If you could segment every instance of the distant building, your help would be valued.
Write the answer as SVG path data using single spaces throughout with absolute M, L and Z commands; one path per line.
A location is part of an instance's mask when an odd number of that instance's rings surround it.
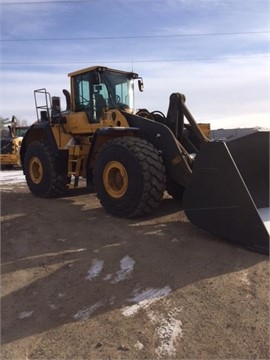
M 220 140 L 224 141 L 229 140 L 247 135 L 261 130 L 267 130 L 259 127 L 255 127 L 253 128 L 240 128 L 230 129 L 226 129 L 220 128 L 222 129 L 211 130 L 210 135 L 212 139 L 216 140 Z

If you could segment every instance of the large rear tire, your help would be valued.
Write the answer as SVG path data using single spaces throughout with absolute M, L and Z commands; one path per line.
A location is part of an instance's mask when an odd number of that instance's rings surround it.
M 34 195 L 43 198 L 59 197 L 63 195 L 67 192 L 67 178 L 66 174 L 60 174 L 57 170 L 56 166 L 55 157 L 48 144 L 46 141 L 38 142 L 40 141 L 33 141 L 28 147 L 26 151 L 24 162 L 24 169 L 27 183 L 30 190 Z
M 116 216 L 123 217 L 137 217 L 145 215 L 149 213 L 160 204 L 162 200 L 166 182 L 165 169 L 162 159 L 158 151 L 152 145 L 143 139 L 130 137 L 120 137 L 112 140 L 105 144 L 100 150 L 97 156 L 94 169 L 94 184 L 99 200 L 106 211 Z

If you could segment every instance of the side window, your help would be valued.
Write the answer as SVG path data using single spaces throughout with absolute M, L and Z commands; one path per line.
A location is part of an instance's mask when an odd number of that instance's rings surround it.
M 129 101 L 128 84 L 126 83 L 119 83 L 121 84 L 117 84 L 115 88 L 116 94 L 117 97 L 119 102 L 129 105 Z
M 89 110 L 91 107 L 91 85 L 89 80 L 89 76 L 85 75 L 80 75 L 75 78 L 75 92 L 76 96 L 75 101 L 75 105 L 76 111 Z

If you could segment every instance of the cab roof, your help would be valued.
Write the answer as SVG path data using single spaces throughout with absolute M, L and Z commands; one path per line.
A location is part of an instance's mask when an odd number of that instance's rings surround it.
M 91 67 L 90 67 L 75 71 L 68 74 L 69 77 L 72 77 L 77 75 L 86 73 L 88 72 L 97 71 L 103 73 L 101 72 L 109 71 L 118 73 L 129 76 L 129 77 L 134 78 L 138 78 L 138 74 L 131 72 L 124 71 L 110 68 L 102 66 L 93 66 Z

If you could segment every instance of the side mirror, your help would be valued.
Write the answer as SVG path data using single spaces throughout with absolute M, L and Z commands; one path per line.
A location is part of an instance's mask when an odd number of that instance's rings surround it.
M 143 92 L 144 88 L 143 80 L 144 79 L 140 78 L 138 80 L 139 91 L 142 92 Z

